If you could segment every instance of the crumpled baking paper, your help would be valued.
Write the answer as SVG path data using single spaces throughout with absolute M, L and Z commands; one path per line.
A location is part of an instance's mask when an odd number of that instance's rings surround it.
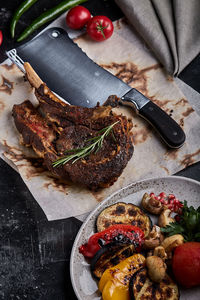
M 122 107 L 114 109 L 132 118 L 135 150 L 132 158 L 115 184 L 108 188 L 94 192 L 63 179 L 54 178 L 48 171 L 43 168 L 41 159 L 37 157 L 33 150 L 19 144 L 19 134 L 15 127 L 11 113 L 14 104 L 18 104 L 29 98 L 37 106 L 37 101 L 34 92 L 29 83 L 24 81 L 23 73 L 14 65 L 0 65 L 0 156 L 17 169 L 28 188 L 45 213 L 48 220 L 55 220 L 88 213 L 101 201 L 114 192 L 126 186 L 132 182 L 148 178 L 171 175 L 200 160 L 200 119 L 172 79 L 166 73 L 147 47 L 134 31 L 129 26 L 124 19 L 114 22 L 115 28 L 113 36 L 109 39 L 101 43 L 93 42 L 84 34 L 74 40 L 90 58 L 107 70 L 123 80 L 132 87 L 136 88 L 172 116 L 183 128 L 186 134 L 186 142 L 180 149 L 169 150 L 155 131 L 147 122 L 138 116 L 131 108 Z

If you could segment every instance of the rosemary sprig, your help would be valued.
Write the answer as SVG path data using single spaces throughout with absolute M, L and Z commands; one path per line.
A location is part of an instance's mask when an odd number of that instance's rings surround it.
M 92 138 L 87 140 L 86 142 L 94 142 L 82 148 L 72 149 L 66 150 L 65 153 L 71 153 L 73 154 L 69 154 L 62 157 L 52 163 L 53 167 L 57 167 L 65 164 L 71 160 L 73 160 L 72 164 L 73 163 L 74 163 L 78 160 L 90 155 L 93 152 L 97 153 L 102 147 L 103 143 L 105 137 L 109 135 L 113 128 L 119 121 L 116 122 L 98 131 L 99 132 L 97 133 L 102 135 L 98 135 Z

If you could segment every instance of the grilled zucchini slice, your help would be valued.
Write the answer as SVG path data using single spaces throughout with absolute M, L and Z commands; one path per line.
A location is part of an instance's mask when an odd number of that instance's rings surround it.
M 92 259 L 91 262 L 91 271 L 94 277 L 98 279 L 100 279 L 105 270 L 114 266 L 118 264 L 123 260 L 131 256 L 132 256 L 135 251 L 134 245 L 127 245 L 116 243 L 111 243 L 102 247 L 95 255 Z
M 129 204 L 123 202 L 119 202 L 106 208 L 101 212 L 97 218 L 96 224 L 98 232 L 102 231 L 112 225 L 117 224 L 127 224 L 137 226 L 142 229 L 146 237 L 148 236 L 151 230 L 152 224 L 151 220 L 148 215 L 145 214 L 141 208 L 133 204 L 129 203 Z
M 141 268 L 131 277 L 129 287 L 130 296 L 131 300 L 161 300 L 165 299 L 170 300 L 175 300 L 179 299 L 179 291 L 178 287 L 166 273 L 166 275 L 164 279 L 159 283 L 155 283 L 151 281 L 148 277 L 146 268 Z

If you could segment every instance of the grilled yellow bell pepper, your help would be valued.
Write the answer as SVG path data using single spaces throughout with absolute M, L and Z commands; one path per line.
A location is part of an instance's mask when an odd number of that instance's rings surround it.
M 136 271 L 142 267 L 143 267 L 145 261 L 145 257 L 140 254 L 136 254 L 130 257 L 129 257 L 121 262 L 117 265 L 106 270 L 105 271 L 102 276 L 99 283 L 99 289 L 101 293 L 102 291 L 102 299 L 105 300 L 129 300 L 129 281 L 131 277 Z

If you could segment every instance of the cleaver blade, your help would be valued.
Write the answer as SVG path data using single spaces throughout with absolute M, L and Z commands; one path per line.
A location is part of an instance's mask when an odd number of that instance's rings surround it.
M 10 52 L 16 51 L 16 57 L 22 61 L 26 61 L 30 63 L 39 76 L 49 87 L 53 91 L 71 104 L 80 106 L 93 107 L 99 102 L 103 104 L 110 95 L 117 95 L 120 99 L 120 103 L 134 108 L 137 113 L 151 124 L 157 131 L 168 146 L 172 148 L 178 148 L 182 146 L 185 140 L 185 135 L 182 129 L 171 117 L 155 104 L 137 90 L 132 88 L 121 80 L 92 61 L 69 37 L 66 31 L 60 28 L 53 27 L 47 30 L 30 41 L 18 47 L 7 52 L 7 55 L 19 66 L 19 60 L 10 55 Z

